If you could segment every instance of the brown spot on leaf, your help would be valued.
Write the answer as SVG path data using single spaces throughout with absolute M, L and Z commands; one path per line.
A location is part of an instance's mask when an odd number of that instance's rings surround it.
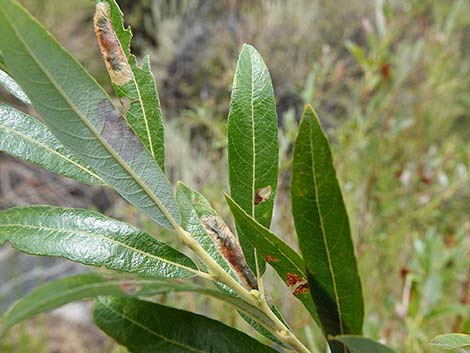
M 297 274 L 288 272 L 286 275 L 286 281 L 289 287 L 291 287 L 302 281 L 300 277 Z
M 286 275 L 286 281 L 289 287 L 292 288 L 294 296 L 295 295 L 297 295 L 310 292 L 309 291 L 309 286 L 307 280 L 299 277 L 297 274 L 288 272 Z
M 256 190 L 254 197 L 254 204 L 255 206 L 268 200 L 270 196 L 272 191 L 272 187 L 269 185 L 267 186 Z
M 275 263 L 280 261 L 281 260 L 270 255 L 266 255 L 265 258 L 266 262 L 271 263 Z
M 303 282 L 305 283 L 300 283 L 295 289 L 293 293 L 295 295 L 303 294 L 308 293 L 309 293 L 309 286 L 307 282 Z
M 235 270 L 245 286 L 250 289 L 258 289 L 257 281 L 247 264 L 241 247 L 237 239 L 233 234 L 231 230 L 219 216 L 211 215 L 205 215 L 199 218 L 205 229 L 221 253 L 231 266 Z
M 131 295 L 137 294 L 136 293 L 142 289 L 142 286 L 131 283 L 127 283 L 125 282 L 119 285 L 120 289 L 126 294 Z
M 113 83 L 119 86 L 123 85 L 132 79 L 132 73 L 127 59 L 115 32 L 110 19 L 110 5 L 106 2 L 98 2 L 96 5 L 94 20 L 94 26 L 96 35 L 100 48 L 102 54 L 104 58 L 107 69 Z

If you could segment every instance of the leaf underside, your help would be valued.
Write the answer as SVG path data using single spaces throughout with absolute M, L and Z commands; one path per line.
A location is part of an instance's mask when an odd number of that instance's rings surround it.
M 94 273 L 88 273 L 58 279 L 40 286 L 24 297 L 19 300 L 0 318 L 2 323 L 0 334 L 7 329 L 20 322 L 30 318 L 40 313 L 49 311 L 76 300 L 91 299 L 100 296 L 122 296 L 143 297 L 172 292 L 194 292 L 202 295 L 206 295 L 223 301 L 238 308 L 248 315 L 268 325 L 273 325 L 269 318 L 254 307 L 234 296 L 212 289 L 204 288 L 196 285 L 161 279 L 139 278 L 107 278 Z
M 0 151 L 7 153 L 11 155 L 36 164 L 58 174 L 66 176 L 81 182 L 96 185 L 105 185 L 104 181 L 82 161 L 62 145 L 48 129 L 48 128 L 36 119 L 26 114 L 7 105 L 0 103 Z
M 179 221 L 179 213 L 168 181 L 161 169 L 137 138 L 112 104 L 106 93 L 72 56 L 63 49 L 57 41 L 23 8 L 12 0 L 0 0 L 0 50 L 10 73 L 21 86 L 54 135 L 68 148 L 91 167 L 107 184 L 117 190 L 123 197 L 145 213 L 156 222 L 168 228 L 174 228 Z

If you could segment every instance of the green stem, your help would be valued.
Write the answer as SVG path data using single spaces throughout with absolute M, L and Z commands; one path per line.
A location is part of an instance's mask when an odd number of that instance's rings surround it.
M 267 302 L 264 293 L 264 288 L 261 280 L 258 274 L 258 284 L 262 291 L 254 290 L 249 291 L 227 273 L 201 246 L 194 238 L 193 236 L 178 225 L 174 223 L 174 228 L 181 240 L 205 262 L 208 267 L 213 280 L 217 281 L 226 285 L 233 289 L 238 295 L 248 303 L 256 307 L 267 316 L 271 319 L 275 327 L 265 327 L 269 330 L 279 339 L 292 347 L 299 353 L 312 353 L 295 335 L 274 313 Z

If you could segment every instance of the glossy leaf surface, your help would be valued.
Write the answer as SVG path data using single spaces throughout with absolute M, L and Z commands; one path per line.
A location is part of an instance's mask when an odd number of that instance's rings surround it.
M 190 258 L 166 244 L 156 240 L 148 234 L 128 224 L 107 217 L 95 212 L 79 209 L 69 209 L 47 206 L 31 206 L 27 207 L 8 209 L 0 212 L 0 244 L 9 241 L 13 247 L 20 251 L 35 255 L 42 255 L 66 258 L 86 265 L 101 266 L 109 269 L 163 278 L 178 278 L 191 277 L 196 267 Z
M 268 229 L 255 220 L 249 215 L 226 194 L 227 202 L 236 221 L 246 232 L 250 240 L 256 248 L 258 253 L 272 266 L 281 278 L 292 291 L 295 297 L 300 300 L 316 322 L 320 324 L 319 318 L 311 296 L 306 276 L 304 263 L 301 257 L 287 244 Z
M 0 103 L 0 151 L 4 152 L 19 158 L 39 165 L 51 171 L 71 178 L 81 182 L 97 185 L 104 185 L 104 181 L 83 162 L 67 149 L 63 146 L 47 128 L 47 127 L 36 119 L 26 114 L 7 105 Z
M 376 341 L 364 337 L 358 336 L 348 335 L 339 336 L 335 337 L 335 340 L 340 342 L 344 344 L 348 349 L 350 353 L 395 353 L 395 351 L 380 343 Z
M 30 100 L 21 88 L 7 73 L 2 70 L 0 70 L 0 85 L 4 87 L 6 91 L 7 91 L 21 101 L 26 104 L 31 104 Z
M 311 106 L 306 106 L 299 128 L 299 132 L 295 143 L 291 190 L 293 214 L 300 248 L 305 262 L 310 290 L 325 332 L 330 335 L 349 334 L 361 334 L 364 312 L 361 286 L 350 231 L 348 218 L 334 167 L 328 141 L 321 127 L 319 120 Z
M 234 296 L 223 293 L 217 290 L 200 287 L 196 285 L 166 280 L 159 280 L 139 278 L 106 278 L 97 274 L 92 273 L 77 275 L 56 280 L 40 286 L 14 304 L 0 319 L 2 326 L 0 332 L 7 329 L 21 321 L 28 319 L 40 313 L 52 310 L 72 301 L 94 298 L 100 296 L 130 296 L 139 297 L 171 292 L 194 292 L 224 301 L 238 308 L 248 315 L 268 325 L 273 325 L 271 321 L 257 309 Z
M 138 66 L 136 57 L 130 53 L 130 45 L 132 33 L 130 28 L 125 28 L 123 22 L 123 14 L 114 0 L 96 2 L 95 28 L 105 62 L 117 95 L 121 98 L 127 97 L 131 102 L 126 114 L 126 119 L 129 125 L 159 165 L 164 172 L 165 168 L 165 157 L 164 132 L 161 108 L 156 84 L 150 66 L 150 61 L 147 55 L 143 60 L 142 68 Z M 121 75 L 124 70 L 128 75 Z M 109 46 L 110 41 L 115 44 Z
M 152 353 L 156 352 L 179 353 L 225 353 L 235 351 L 241 353 L 276 353 L 274 349 L 264 345 L 245 334 L 221 323 L 203 316 L 153 303 L 127 298 L 100 297 L 97 301 L 94 314 L 95 322 L 101 329 L 118 342 L 126 347 L 133 353 Z
M 270 76 L 267 68 L 259 53 L 252 46 L 244 44 L 239 57 L 233 85 L 228 122 L 228 150 L 230 189 L 232 198 L 249 214 L 265 226 L 269 228 L 271 221 L 278 176 L 278 124 L 274 94 Z M 253 250 L 242 228 L 237 226 L 239 238 L 251 269 L 255 269 L 254 263 Z M 264 268 L 264 261 L 260 259 L 261 268 Z
M 172 228 L 179 222 L 179 213 L 169 183 L 164 174 L 112 104 L 104 91 L 76 60 L 69 55 L 45 29 L 13 0 L 0 0 L 0 49 L 9 71 L 31 99 L 33 105 L 41 115 L 52 132 L 62 143 L 90 166 L 106 183 L 114 188 L 126 199 L 144 212 L 151 218 L 165 227 Z

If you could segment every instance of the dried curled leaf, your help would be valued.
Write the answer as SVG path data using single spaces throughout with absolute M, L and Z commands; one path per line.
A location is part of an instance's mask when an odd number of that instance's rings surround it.
M 204 227 L 222 254 L 237 273 L 241 280 L 244 282 L 245 286 L 251 289 L 257 289 L 258 287 L 256 279 L 246 262 L 242 249 L 237 239 L 229 228 L 221 218 L 217 216 L 212 216 L 204 215 L 200 219 Z
M 94 26 L 101 52 L 105 60 L 105 63 L 110 76 L 113 83 L 119 86 L 123 85 L 131 80 L 133 76 L 130 66 L 115 32 L 110 19 L 110 5 L 105 2 L 98 2 L 96 5 L 96 9 L 94 19 Z

